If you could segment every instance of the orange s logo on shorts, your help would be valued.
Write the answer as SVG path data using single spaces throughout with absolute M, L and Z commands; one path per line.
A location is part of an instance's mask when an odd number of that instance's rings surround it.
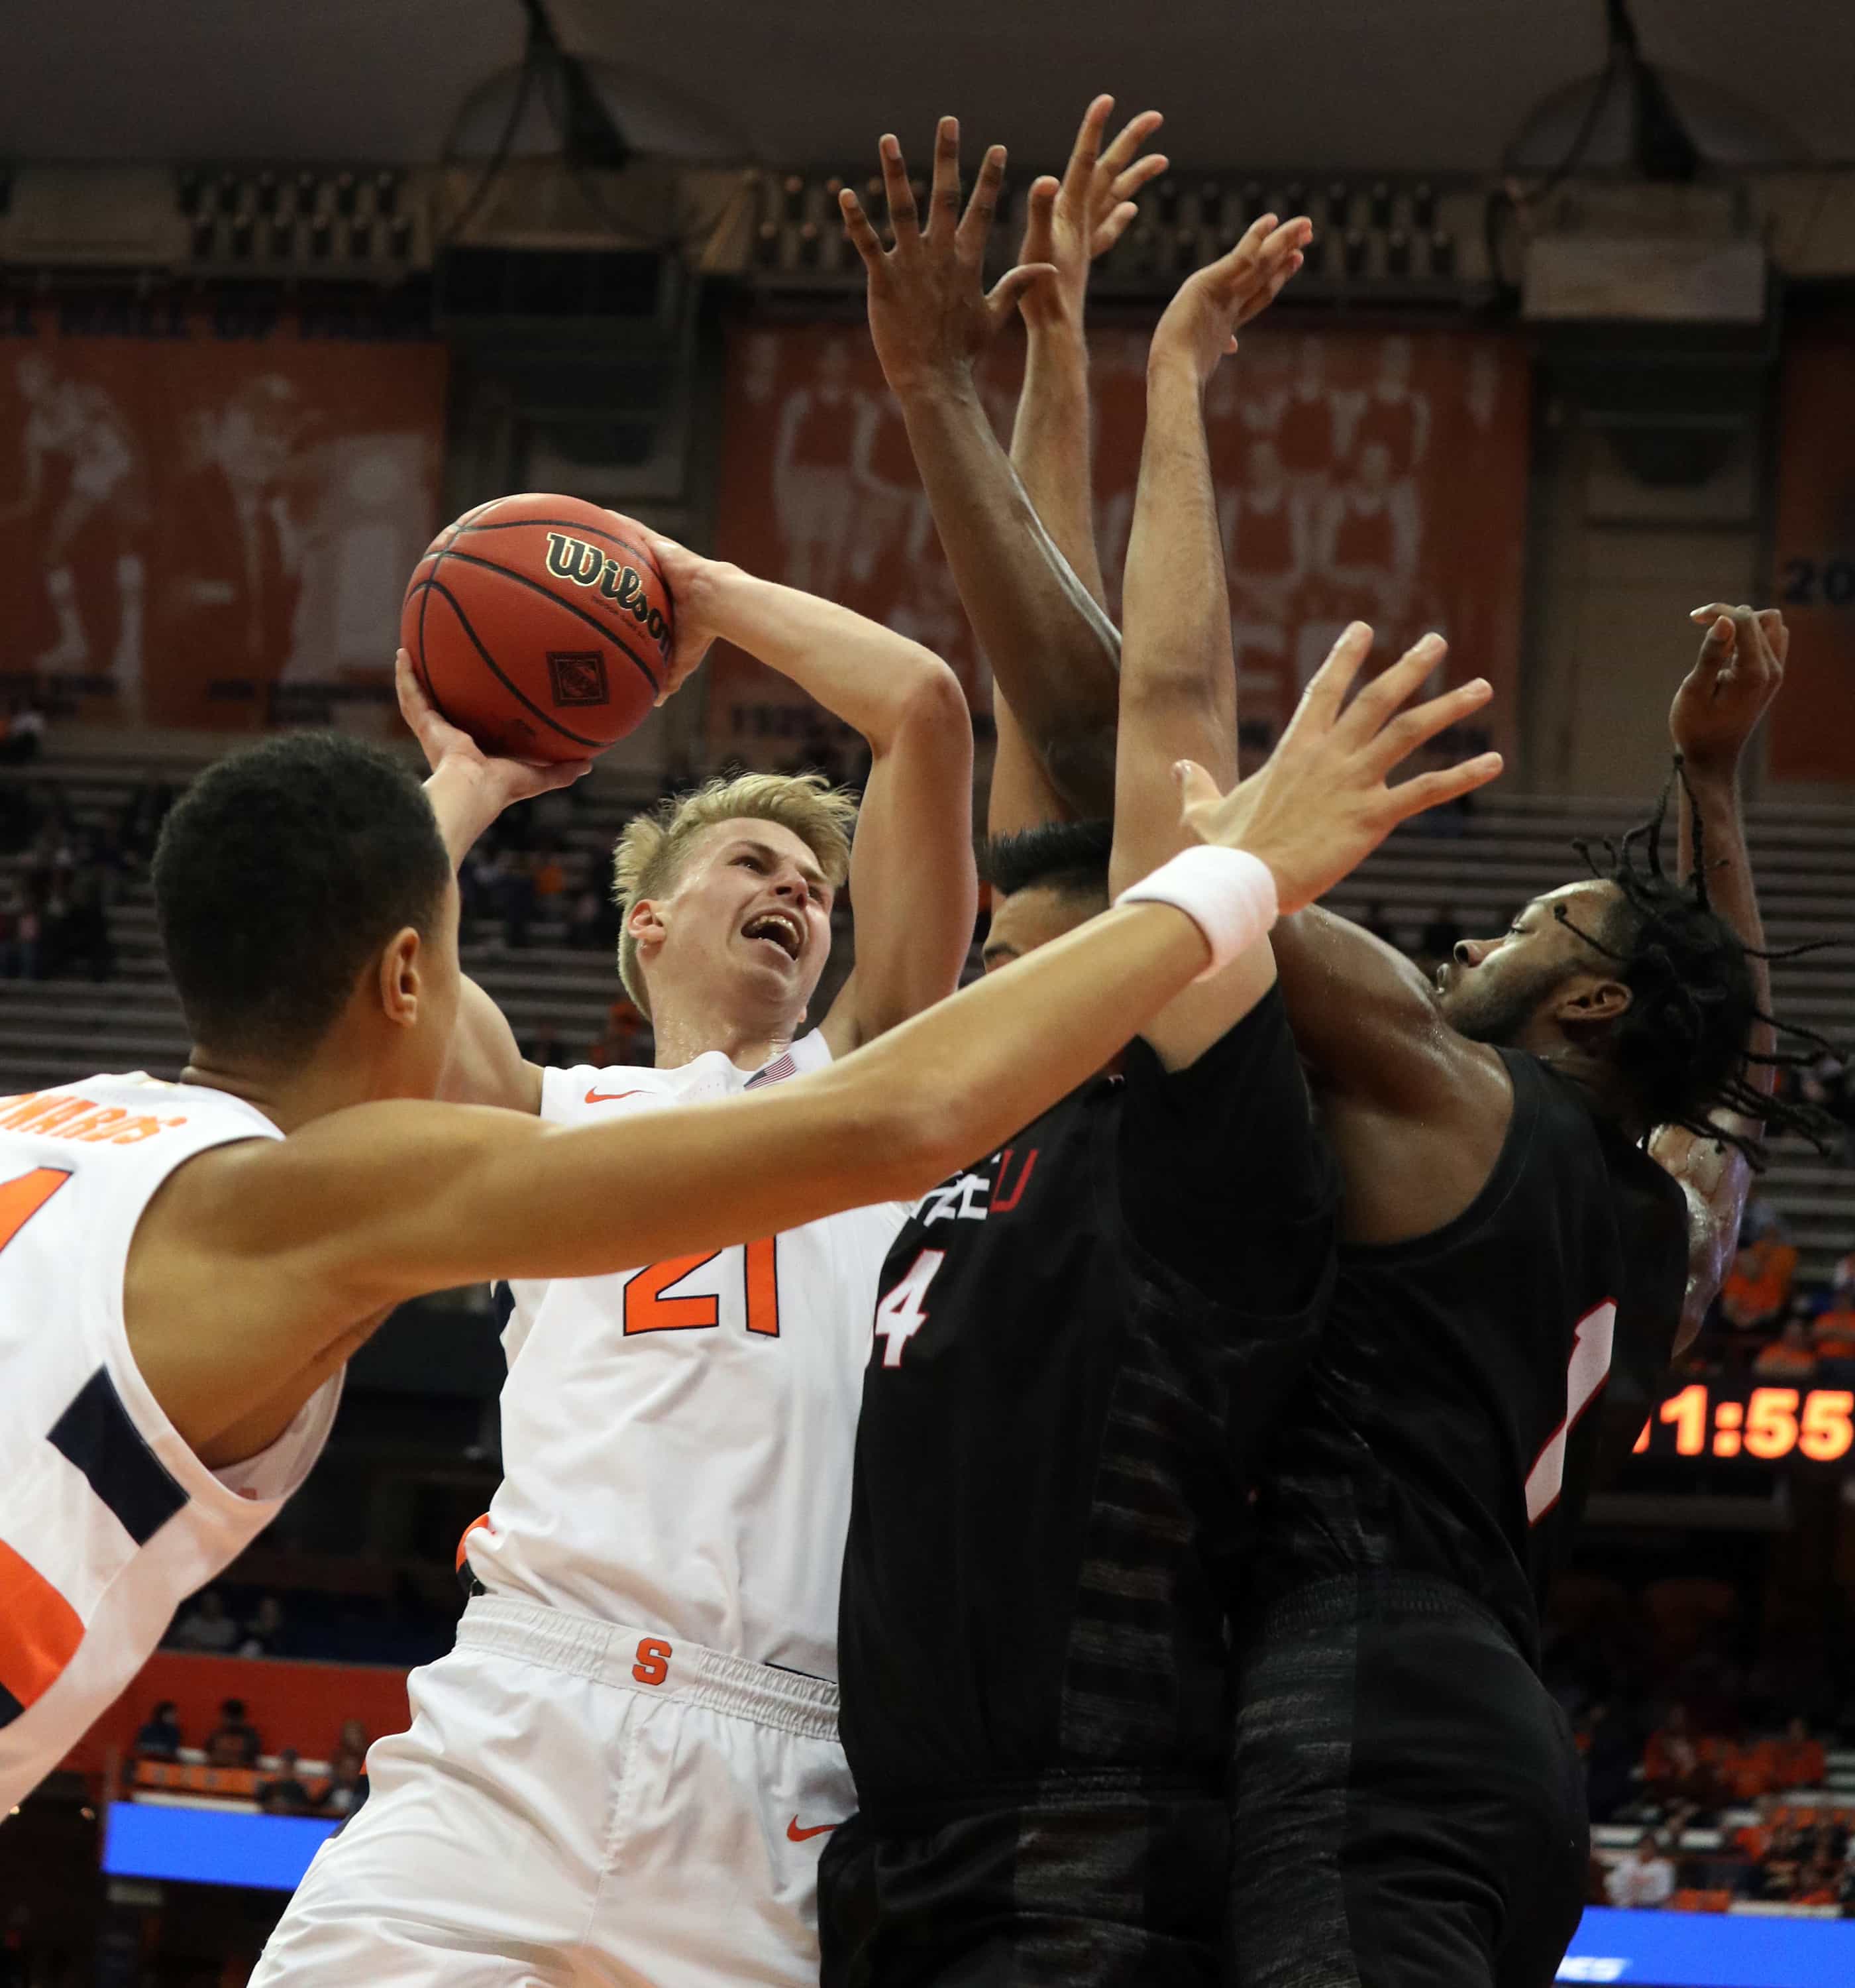
M 632 1675 L 638 1682 L 655 1686 L 663 1685 L 667 1679 L 667 1662 L 673 1653 L 672 1645 L 661 1639 L 647 1636 L 638 1642 Z

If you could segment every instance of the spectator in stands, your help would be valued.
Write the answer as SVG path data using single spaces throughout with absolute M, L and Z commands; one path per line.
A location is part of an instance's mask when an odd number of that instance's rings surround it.
M 1666 1905 L 1675 1888 L 1675 1868 L 1653 1833 L 1644 1832 L 1633 1856 L 1613 1865 L 1607 1882 L 1607 1892 L 1613 1906 L 1632 1909 L 1658 1909 Z
M 1686 1705 L 1677 1702 L 1671 1706 L 1664 1724 L 1651 1734 L 1644 1755 L 1644 1777 L 1651 1792 L 1665 1806 L 1681 1800 L 1703 1807 L 1713 1806 L 1718 1794 L 1716 1777 L 1691 1729 Z
M 610 1004 L 605 1032 L 587 1050 L 586 1061 L 596 1067 L 647 1064 L 652 1054 L 649 1029 L 641 1013 L 629 999 L 621 997 Z
M 182 1730 L 178 1723 L 177 1707 L 174 1701 L 162 1701 L 155 1706 L 150 1716 L 138 1730 L 134 1743 L 134 1752 L 140 1756 L 166 1760 L 174 1760 L 184 1743 Z
M 299 1775 L 299 1756 L 296 1750 L 286 1747 L 278 1755 L 279 1773 L 260 1783 L 258 1793 L 259 1804 L 265 1813 L 292 1814 L 307 1813 L 315 1805 L 309 1790 Z
M 1803 1319 L 1794 1315 L 1786 1319 L 1779 1337 L 1762 1350 L 1753 1363 L 1753 1373 L 1761 1380 L 1782 1384 L 1799 1384 L 1807 1382 L 1816 1372 L 1816 1355 L 1812 1347 L 1809 1328 Z
M 220 1706 L 221 1723 L 208 1740 L 206 1749 L 209 1765 L 221 1767 L 255 1767 L 262 1749 L 258 1731 L 248 1721 L 244 1701 L 229 1697 Z
M 343 1722 L 340 1732 L 337 1752 L 350 1752 L 360 1760 L 364 1758 L 369 1743 L 369 1738 L 363 1723 L 357 1719 L 351 1718 Z
M 215 1590 L 208 1589 L 197 1598 L 194 1605 L 171 1631 L 168 1640 L 171 1646 L 208 1652 L 230 1653 L 238 1639 L 238 1626 L 227 1611 L 222 1596 Z
M 1581 1723 L 1577 1739 L 1585 1760 L 1590 1813 L 1594 1820 L 1606 1820 L 1624 1804 L 1632 1794 L 1636 1755 L 1626 1720 L 1610 1701 L 1600 1699 L 1591 1705 Z
M 46 723 L 42 712 L 31 704 L 22 700 L 15 702 L 5 720 L 0 722 L 0 763 L 22 764 L 36 758 L 41 750 Z
M 1811 1736 L 1804 1719 L 1793 1716 L 1782 1739 L 1767 1742 L 1766 1787 L 1772 1792 L 1820 1787 L 1826 1771 L 1826 1753 L 1822 1741 Z
M 323 1814 L 346 1818 L 358 1810 L 367 1797 L 368 1783 L 361 1752 L 345 1747 L 338 1750 L 332 1763 L 331 1779 L 318 1795 L 316 1806 Z
M 274 1596 L 262 1596 L 250 1619 L 244 1625 L 235 1654 L 242 1658 L 272 1657 L 281 1654 L 285 1628 L 281 1604 Z
M 1755 1197 L 1748 1204 L 1735 1261 L 1722 1287 L 1721 1305 L 1726 1322 L 1737 1332 L 1753 1333 L 1776 1331 L 1789 1303 L 1799 1256 L 1776 1212 Z
M 1814 1351 L 1820 1362 L 1855 1364 L 1855 1291 L 1846 1290 L 1824 1293 L 1822 1307 L 1810 1321 L 1810 1333 Z M 1834 1378 L 1839 1384 L 1846 1384 L 1847 1377 L 1840 1374 Z

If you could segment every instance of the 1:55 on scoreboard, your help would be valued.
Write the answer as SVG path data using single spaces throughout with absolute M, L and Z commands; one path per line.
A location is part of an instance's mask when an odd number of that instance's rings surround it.
M 1634 1452 L 1773 1462 L 1795 1455 L 1817 1463 L 1839 1462 L 1855 1447 L 1855 1391 L 1768 1386 L 1724 1391 L 1695 1381 L 1660 1403 L 1633 1447 Z

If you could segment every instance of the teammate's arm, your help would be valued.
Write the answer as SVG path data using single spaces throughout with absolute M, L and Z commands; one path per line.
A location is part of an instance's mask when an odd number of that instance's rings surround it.
M 853 846 L 850 885 L 856 918 L 856 971 L 824 1026 L 833 1053 L 842 1055 L 954 991 L 971 939 L 978 898 L 971 845 L 971 726 L 964 694 L 948 664 L 919 644 L 849 609 L 699 556 L 655 533 L 648 535 L 675 602 L 677 645 L 669 684 L 672 688 L 713 639 L 727 639 L 787 678 L 867 740 L 873 759 Z
M 1276 227 L 1273 215 L 1261 218 L 1230 252 L 1188 278 L 1164 314 L 1149 352 L 1147 424 L 1127 563 L 1111 888 L 1117 894 L 1182 847 L 1182 825 L 1162 802 L 1164 769 L 1184 758 L 1204 764 L 1221 785 L 1236 779 L 1236 684 L 1223 554 L 1202 410 L 1205 387 L 1235 340 L 1235 328 L 1265 308 L 1293 273 L 1312 229 L 1301 219 Z M 1169 1070 L 1191 1065 L 1254 1006 L 1275 978 L 1269 944 L 1262 938 L 1214 981 L 1188 991 L 1143 1031 Z
M 1781 688 L 1789 635 L 1778 611 L 1713 604 L 1693 616 L 1707 627 L 1698 658 L 1675 695 L 1670 716 L 1671 736 L 1681 759 L 1681 874 L 1691 875 L 1698 847 L 1712 906 L 1749 950 L 1756 1008 L 1762 1016 L 1771 1010 L 1769 967 L 1762 957 L 1764 932 L 1745 841 L 1740 798 L 1739 766 L 1752 733 Z M 1683 1188 L 1688 1212 L 1689 1272 L 1676 1351 L 1696 1335 L 1731 1263 L 1751 1179 L 1750 1163 L 1735 1147 L 1675 1128 L 1661 1128 L 1651 1138 L 1649 1151 Z M 1771 1026 L 1755 1020 L 1745 1047 L 1752 1055 L 1769 1056 L 1775 1043 Z M 1714 1118 L 1725 1129 L 1755 1137 L 1763 1128 L 1750 1119 L 1721 1111 Z M 1768 1091 L 1776 1076 L 1772 1065 L 1754 1063 L 1747 1066 L 1748 1082 Z
M 944 118 L 938 131 L 930 222 L 922 229 L 899 144 L 886 135 L 880 154 L 895 248 L 887 252 L 853 191 L 840 195 L 847 232 L 869 271 L 868 308 L 873 341 L 900 407 L 939 536 L 975 634 L 1012 708 L 1002 718 L 989 824 L 994 833 L 1070 814 L 1105 816 L 1111 803 L 1118 637 L 1111 623 L 1053 542 L 992 428 L 975 381 L 974 366 L 1027 284 L 1046 272 L 1019 268 L 985 292 L 981 267 L 1005 167 L 1002 147 L 988 151 L 965 215 L 961 215 L 958 123 Z
M 424 787 L 454 867 L 460 867 L 471 847 L 507 806 L 570 785 L 590 769 L 590 759 L 559 762 L 525 762 L 486 755 L 466 733 L 444 718 L 424 692 L 405 650 L 396 655 L 396 685 L 400 708 L 433 770 Z M 542 1097 L 542 1070 L 522 1057 L 508 1021 L 485 989 L 465 975 L 451 1048 L 440 1093 L 447 1100 L 538 1114 Z

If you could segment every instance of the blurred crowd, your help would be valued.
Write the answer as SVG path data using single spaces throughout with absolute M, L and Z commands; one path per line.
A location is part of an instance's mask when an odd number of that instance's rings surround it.
M 158 1702 L 137 1734 L 133 1750 L 131 1776 L 145 1783 L 155 1779 L 150 1769 L 183 1766 L 252 1773 L 254 1799 L 264 1813 L 345 1818 L 360 1808 L 367 1796 L 365 1760 L 368 1738 L 361 1721 L 344 1720 L 324 1760 L 311 1764 L 293 1745 L 269 1751 L 263 1737 L 248 1716 L 245 1702 L 235 1697 L 221 1702 L 217 1726 L 189 1740 L 172 1701 Z

